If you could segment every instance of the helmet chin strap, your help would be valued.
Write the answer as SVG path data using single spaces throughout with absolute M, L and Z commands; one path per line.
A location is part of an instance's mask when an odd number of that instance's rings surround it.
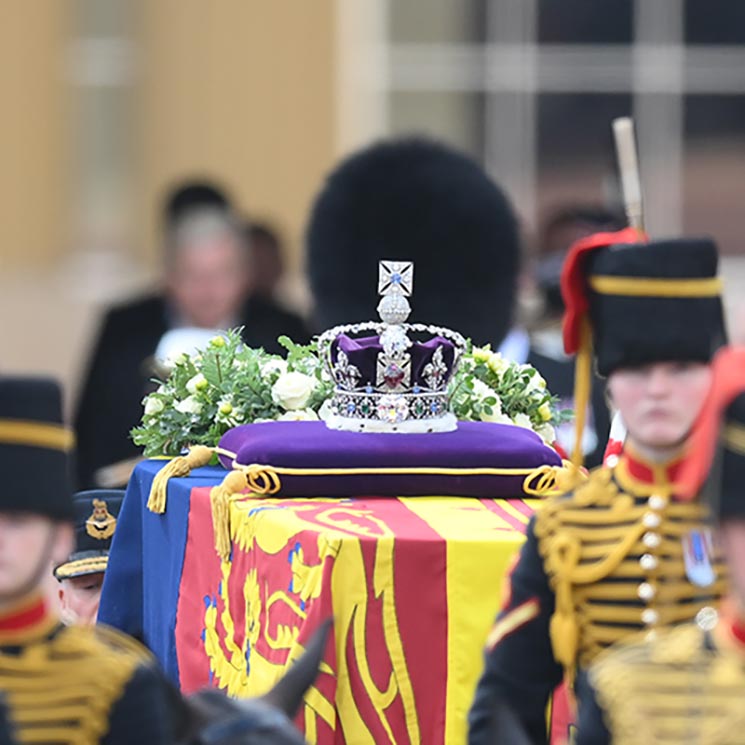
M 57 525 L 52 524 L 49 528 L 48 534 L 44 549 L 38 562 L 30 578 L 14 590 L 0 594 L 0 605 L 7 605 L 16 602 L 33 593 L 39 586 L 43 580 L 45 572 L 49 571 L 53 552 L 57 529 Z

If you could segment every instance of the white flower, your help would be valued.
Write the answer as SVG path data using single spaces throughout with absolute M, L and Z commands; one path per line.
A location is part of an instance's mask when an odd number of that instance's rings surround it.
M 154 415 L 160 413 L 165 407 L 164 402 L 160 398 L 153 396 L 147 396 L 144 402 L 144 415 Z
M 320 407 L 318 413 L 318 418 L 325 421 L 333 414 L 331 402 L 331 399 L 326 399 Z
M 542 391 L 546 389 L 546 382 L 544 378 L 536 371 L 531 377 L 526 388 L 526 392 L 530 392 L 536 390 Z
M 286 410 L 292 411 L 305 408 L 312 393 L 315 386 L 315 382 L 313 378 L 302 373 L 295 372 L 281 374 L 272 387 L 272 397 L 275 403 L 276 403 Z
M 517 426 L 533 430 L 533 425 L 528 415 L 524 413 L 517 413 L 513 419 L 513 423 Z
M 510 362 L 499 353 L 491 353 L 487 361 L 487 366 L 495 375 L 500 376 L 510 367 Z
M 536 433 L 542 438 L 545 443 L 552 445 L 556 440 L 556 434 L 554 429 L 552 425 L 548 424 L 542 424 L 536 429 Z
M 191 378 L 186 384 L 186 388 L 189 393 L 193 395 L 199 391 L 207 388 L 209 384 L 205 377 L 202 373 L 199 373 Z
M 487 362 L 492 355 L 493 354 L 488 346 L 486 347 L 474 347 L 472 351 L 472 355 L 473 359 L 477 362 Z
M 284 374 L 287 372 L 287 363 L 284 359 L 279 358 L 275 359 L 271 359 L 262 365 L 260 369 L 261 375 L 264 379 L 268 378 L 275 373 Z
M 472 378 L 473 387 L 472 392 L 473 397 L 480 401 L 482 401 L 488 398 L 496 398 L 499 402 L 499 398 L 496 392 L 489 386 L 478 378 Z
M 512 424 L 512 421 L 508 415 L 504 414 L 501 410 L 496 407 L 493 407 L 493 413 L 489 414 L 483 411 L 480 414 L 481 421 L 502 424 Z
M 193 396 L 189 396 L 176 404 L 175 409 L 181 413 L 196 414 L 200 414 L 203 405 Z
M 287 411 L 278 417 L 276 421 L 315 421 L 319 419 L 318 415 L 311 409 L 301 409 L 299 410 L 295 410 Z

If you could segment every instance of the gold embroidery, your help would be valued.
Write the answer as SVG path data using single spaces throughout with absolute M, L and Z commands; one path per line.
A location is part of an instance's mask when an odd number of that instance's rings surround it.
M 86 521 L 86 533 L 93 538 L 99 540 L 104 540 L 109 538 L 114 534 L 116 527 L 116 518 L 108 512 L 107 505 L 104 500 L 94 499 L 92 503 L 93 505 L 93 511 L 90 517 Z

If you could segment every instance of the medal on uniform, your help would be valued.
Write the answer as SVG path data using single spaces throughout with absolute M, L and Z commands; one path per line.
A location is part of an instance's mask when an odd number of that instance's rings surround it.
M 713 538 L 711 528 L 692 529 L 682 537 L 683 552 L 686 574 L 691 583 L 700 587 L 707 587 L 714 583 L 716 576 L 712 560 L 714 553 Z

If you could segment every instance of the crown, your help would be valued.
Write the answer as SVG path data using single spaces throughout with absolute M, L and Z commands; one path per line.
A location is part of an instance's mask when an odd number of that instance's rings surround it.
M 335 390 L 331 400 L 331 416 L 325 421 L 330 428 L 363 432 L 441 432 L 455 430 L 458 422 L 449 410 L 448 384 L 466 347 L 466 341 L 459 333 L 443 327 L 405 323 L 411 311 L 408 299 L 413 289 L 413 262 L 380 261 L 378 292 L 382 297 L 377 309 L 381 320 L 337 326 L 324 332 L 318 339 L 318 349 L 335 384 Z M 429 337 L 422 341 L 413 340 L 410 335 Z M 371 331 L 376 335 L 368 336 L 361 335 Z

